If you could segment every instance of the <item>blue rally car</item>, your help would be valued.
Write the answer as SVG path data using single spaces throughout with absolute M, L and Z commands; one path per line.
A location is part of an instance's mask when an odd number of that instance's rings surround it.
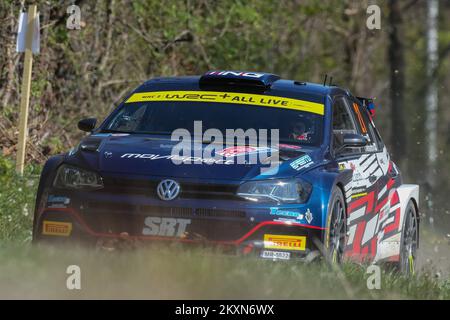
M 103 245 L 124 241 L 154 242 L 177 242 L 201 245 L 212 245 L 236 254 L 256 255 L 262 258 L 311 260 L 320 255 L 334 262 L 350 259 L 362 262 L 389 262 L 406 272 L 413 272 L 419 237 L 419 186 L 402 184 L 400 172 L 392 161 L 372 120 L 374 108 L 371 99 L 355 97 L 347 90 L 335 86 L 284 80 L 274 74 L 230 71 L 210 71 L 202 76 L 158 78 L 147 81 L 134 90 L 99 126 L 93 118 L 80 120 L 78 128 L 91 133 L 66 154 L 50 157 L 43 170 L 37 195 L 33 229 L 33 241 L 81 242 Z

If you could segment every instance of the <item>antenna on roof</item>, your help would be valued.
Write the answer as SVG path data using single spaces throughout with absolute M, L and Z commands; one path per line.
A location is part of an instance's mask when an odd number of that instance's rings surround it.
M 329 86 L 332 86 L 332 83 L 333 77 L 331 76 L 330 75 Z
M 323 86 L 327 85 L 326 84 L 327 78 L 328 77 L 326 73 L 325 75 L 324 82 L 323 81 Z

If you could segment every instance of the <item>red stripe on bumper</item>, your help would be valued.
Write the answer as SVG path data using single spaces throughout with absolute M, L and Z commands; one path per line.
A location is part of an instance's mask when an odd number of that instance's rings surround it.
M 225 241 L 209 240 L 205 242 L 218 244 L 229 245 L 239 245 L 254 233 L 261 228 L 267 225 L 279 225 L 294 226 L 312 229 L 321 230 L 326 230 L 326 228 L 315 226 L 291 222 L 275 221 L 265 221 L 260 223 L 254 227 L 242 237 L 236 240 L 232 241 Z M 92 230 L 89 226 L 75 209 L 71 208 L 45 208 L 38 217 L 41 217 L 46 211 L 62 211 L 72 215 L 77 221 L 84 228 L 86 232 L 95 237 L 114 238 L 121 238 L 121 234 L 103 233 L 99 233 Z M 200 242 L 197 240 L 178 238 L 166 237 L 150 236 L 127 236 L 127 238 L 141 240 L 157 240 L 176 241 L 193 243 Z

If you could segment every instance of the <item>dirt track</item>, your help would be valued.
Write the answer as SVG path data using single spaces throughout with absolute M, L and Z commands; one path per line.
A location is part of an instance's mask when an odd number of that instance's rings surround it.
M 429 228 L 425 227 L 421 231 L 420 247 L 418 257 L 418 267 L 421 272 L 432 272 L 437 276 L 443 279 L 450 277 L 450 238 L 448 237 L 440 231 L 433 231 Z

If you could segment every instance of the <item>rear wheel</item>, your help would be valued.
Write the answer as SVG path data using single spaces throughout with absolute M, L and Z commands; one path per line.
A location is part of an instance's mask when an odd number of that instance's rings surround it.
M 410 200 L 406 209 L 404 224 L 402 230 L 401 244 L 400 251 L 400 257 L 397 269 L 401 272 L 408 275 L 412 275 L 415 273 L 419 235 L 417 212 L 416 208 L 413 202 Z
M 332 192 L 331 201 L 329 202 L 328 217 L 327 229 L 325 243 L 326 257 L 329 262 L 338 264 L 342 262 L 344 251 L 347 231 L 346 216 L 346 208 L 343 194 L 340 188 L 335 187 Z

